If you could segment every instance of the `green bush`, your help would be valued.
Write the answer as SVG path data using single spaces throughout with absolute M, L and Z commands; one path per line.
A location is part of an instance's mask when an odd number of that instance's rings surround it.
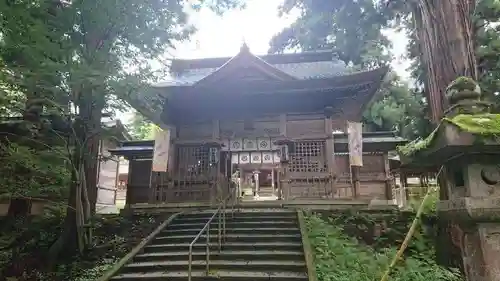
M 376 251 L 366 245 L 361 244 L 355 239 L 349 237 L 344 234 L 341 228 L 315 215 L 308 215 L 306 219 L 309 237 L 314 254 L 317 276 L 319 281 L 376 281 L 380 279 L 394 256 L 397 249 L 392 248 Z M 430 280 L 437 281 L 459 281 L 463 280 L 457 271 L 451 270 L 438 266 L 431 255 L 427 258 L 421 256 L 417 257 L 409 256 L 405 256 L 398 264 L 391 274 L 390 281 L 426 281 Z
M 67 196 L 70 178 L 70 172 L 67 164 L 67 158 L 62 150 L 56 147 L 49 150 L 38 150 L 25 146 L 14 143 L 0 145 L 0 160 L 2 164 L 0 168 L 0 197 L 38 197 L 56 199 L 65 199 Z
M 437 213 L 437 203 L 439 200 L 439 186 L 430 186 L 429 189 L 429 194 L 427 199 L 424 203 L 423 210 L 423 214 L 432 215 L 438 214 Z M 422 197 L 416 198 L 412 198 L 410 201 L 410 206 L 412 210 L 416 212 L 420 206 L 422 202 L 424 195 L 420 196 Z

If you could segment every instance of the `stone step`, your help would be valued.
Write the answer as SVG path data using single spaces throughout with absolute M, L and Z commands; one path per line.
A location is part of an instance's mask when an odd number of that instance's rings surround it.
M 297 260 L 304 261 L 303 250 L 291 251 L 256 250 L 244 251 L 234 251 L 223 249 L 220 253 L 216 247 L 210 250 L 210 260 L 248 260 L 246 261 L 254 260 Z M 167 252 L 154 252 L 138 254 L 134 258 L 134 262 L 163 261 L 188 260 L 189 252 L 187 249 L 185 251 Z M 206 256 L 206 253 L 204 249 L 197 249 L 191 253 L 194 260 L 205 260 Z
M 307 273 L 303 272 L 299 273 L 293 272 L 282 272 L 278 271 L 274 272 L 256 272 L 239 270 L 235 271 L 220 270 L 216 271 L 209 270 L 209 276 L 207 276 L 205 270 L 196 270 L 192 272 L 192 281 L 235 281 L 233 280 L 243 281 L 308 281 Z M 110 280 L 121 281 L 184 281 L 188 280 L 188 271 L 175 271 L 165 272 L 157 270 L 159 271 L 144 273 L 128 273 L 117 275 Z
M 294 211 L 285 210 L 283 211 L 270 211 L 248 210 L 234 210 L 232 213 L 229 208 L 226 212 L 226 216 L 230 216 L 233 215 L 237 217 L 252 217 L 256 216 L 261 217 L 272 217 L 279 216 L 292 217 L 296 217 L 297 213 Z M 192 218 L 210 218 L 214 214 L 214 210 L 209 212 L 200 212 L 188 213 L 180 215 L 177 219 Z
M 266 272 L 277 271 L 304 272 L 308 270 L 304 261 L 264 260 L 254 260 L 250 261 L 234 260 L 210 260 L 209 263 L 211 271 L 226 270 L 233 270 L 239 268 L 243 268 L 247 271 L 262 271 Z M 160 270 L 169 271 L 188 270 L 188 260 L 181 260 L 179 261 L 163 261 L 141 262 L 134 262 L 125 266 L 121 271 L 125 273 L 132 272 L 146 272 Z M 192 262 L 192 270 L 202 270 L 206 268 L 206 260 L 196 260 Z
M 274 234 L 278 235 L 283 234 L 296 234 L 300 233 L 300 228 L 283 228 L 271 227 L 249 228 L 234 228 L 226 226 L 226 234 L 248 234 L 250 233 L 255 234 L 259 233 L 260 234 Z M 186 229 L 168 229 L 160 233 L 163 236 L 194 235 L 198 234 L 202 228 L 201 226 L 200 228 Z M 216 225 L 211 227 L 210 230 L 211 235 L 216 235 L 219 231 L 217 223 Z M 223 231 L 223 227 L 221 224 L 221 231 Z
M 267 207 L 245 208 L 236 208 L 235 206 L 234 210 L 239 213 L 256 213 L 264 215 L 266 215 L 278 213 L 296 213 L 296 211 L 292 209 L 289 209 L 279 208 L 267 206 Z M 206 210 L 190 211 L 192 212 L 183 213 L 182 216 L 195 216 L 198 214 L 213 214 L 213 212 L 217 210 L 215 209 L 204 209 Z M 232 206 L 233 205 L 229 204 L 226 207 L 227 211 L 231 211 L 230 210 Z
M 260 198 L 265 197 L 272 197 L 276 195 L 272 192 L 273 191 L 267 192 L 259 191 L 258 194 L 258 195 Z
M 297 218 L 292 216 L 282 216 L 277 214 L 274 216 L 261 217 L 257 215 L 249 216 L 239 216 L 235 215 L 234 218 L 227 216 L 226 218 L 230 222 L 256 222 L 269 221 L 292 222 L 298 222 Z M 206 223 L 210 217 L 205 218 L 193 217 L 184 217 L 175 219 L 172 223 L 174 224 L 197 223 Z M 217 218 L 214 218 L 214 221 L 217 221 Z
M 226 228 L 256 228 L 265 226 L 286 227 L 284 228 L 293 227 L 297 227 L 297 223 L 293 221 L 242 221 L 236 222 L 228 219 L 226 222 Z M 192 229 L 196 228 L 200 229 L 203 228 L 206 223 L 207 222 L 191 223 L 183 223 L 185 224 L 178 223 L 174 223 L 168 226 L 167 226 L 166 230 L 182 229 L 186 229 L 190 228 Z M 217 227 L 218 223 L 216 220 L 211 223 L 211 227 Z
M 226 243 L 224 245 L 224 251 L 255 251 L 270 250 L 270 249 L 278 251 L 302 251 L 302 245 L 301 241 L 289 242 L 244 242 L 238 241 L 240 242 Z M 183 251 L 187 250 L 191 241 L 183 243 L 161 244 L 160 243 L 156 244 L 147 245 L 144 249 L 144 253 L 160 252 L 164 252 Z M 205 245 L 200 243 L 193 246 L 193 249 L 198 250 L 205 250 Z M 210 243 L 210 249 L 218 249 L 218 243 Z
M 301 242 L 301 234 L 284 234 L 280 235 L 266 234 L 228 234 L 225 236 L 226 242 L 269 242 L 273 241 L 288 242 Z M 183 243 L 191 243 L 195 236 L 195 235 L 173 235 L 169 236 L 159 236 L 154 239 L 153 244 Z M 198 243 L 205 243 L 206 239 L 206 233 L 198 238 Z M 216 235 L 210 235 L 210 241 L 216 242 L 218 238 Z

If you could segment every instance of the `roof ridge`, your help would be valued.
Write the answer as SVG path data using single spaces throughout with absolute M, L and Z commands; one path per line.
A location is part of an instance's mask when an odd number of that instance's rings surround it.
M 312 51 L 292 53 L 271 54 L 259 55 L 253 55 L 271 65 L 276 64 L 301 63 L 326 61 L 341 62 L 339 59 L 335 59 L 332 51 L 321 51 Z M 206 58 L 184 59 L 181 58 L 172 60 L 171 69 L 172 72 L 181 72 L 184 70 L 210 68 L 219 68 L 235 57 L 235 56 L 231 57 L 222 57 Z

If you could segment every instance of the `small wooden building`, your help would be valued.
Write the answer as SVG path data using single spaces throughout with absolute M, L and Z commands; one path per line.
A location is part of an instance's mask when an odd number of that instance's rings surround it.
M 173 80 L 156 85 L 156 91 L 131 101 L 140 112 L 171 133 L 167 172 L 151 174 L 153 141 L 128 142 L 111 153 L 125 156 L 130 161 L 126 204 L 155 203 L 215 202 L 229 192 L 235 192 L 233 178 L 237 170 L 240 181 L 253 183 L 258 188 L 270 188 L 277 198 L 284 200 L 314 199 L 321 200 L 354 199 L 391 201 L 393 183 L 386 153 L 405 141 L 391 133 L 363 133 L 363 166 L 353 180 L 349 162 L 346 129 L 347 120 L 360 122 L 365 107 L 372 101 L 388 68 L 380 68 L 364 72 L 348 73 L 345 65 L 333 59 L 331 52 L 319 52 L 255 56 L 244 45 L 235 57 L 186 60 L 174 60 L 171 67 Z

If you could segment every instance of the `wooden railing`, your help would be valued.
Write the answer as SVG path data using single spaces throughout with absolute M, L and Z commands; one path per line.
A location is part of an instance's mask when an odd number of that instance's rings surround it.
M 174 178 L 157 182 L 152 182 L 150 201 L 152 203 L 174 203 L 197 202 L 210 202 L 214 203 L 218 202 L 228 194 L 230 186 L 230 180 L 223 177 L 223 175 L 218 175 L 220 176 L 212 178 L 202 177 L 194 177 L 184 178 L 181 180 Z
M 334 178 L 330 174 L 325 172 L 321 173 L 311 173 L 291 172 L 287 172 L 281 183 L 282 190 L 285 199 L 306 198 L 331 198 L 335 192 L 334 185 Z

